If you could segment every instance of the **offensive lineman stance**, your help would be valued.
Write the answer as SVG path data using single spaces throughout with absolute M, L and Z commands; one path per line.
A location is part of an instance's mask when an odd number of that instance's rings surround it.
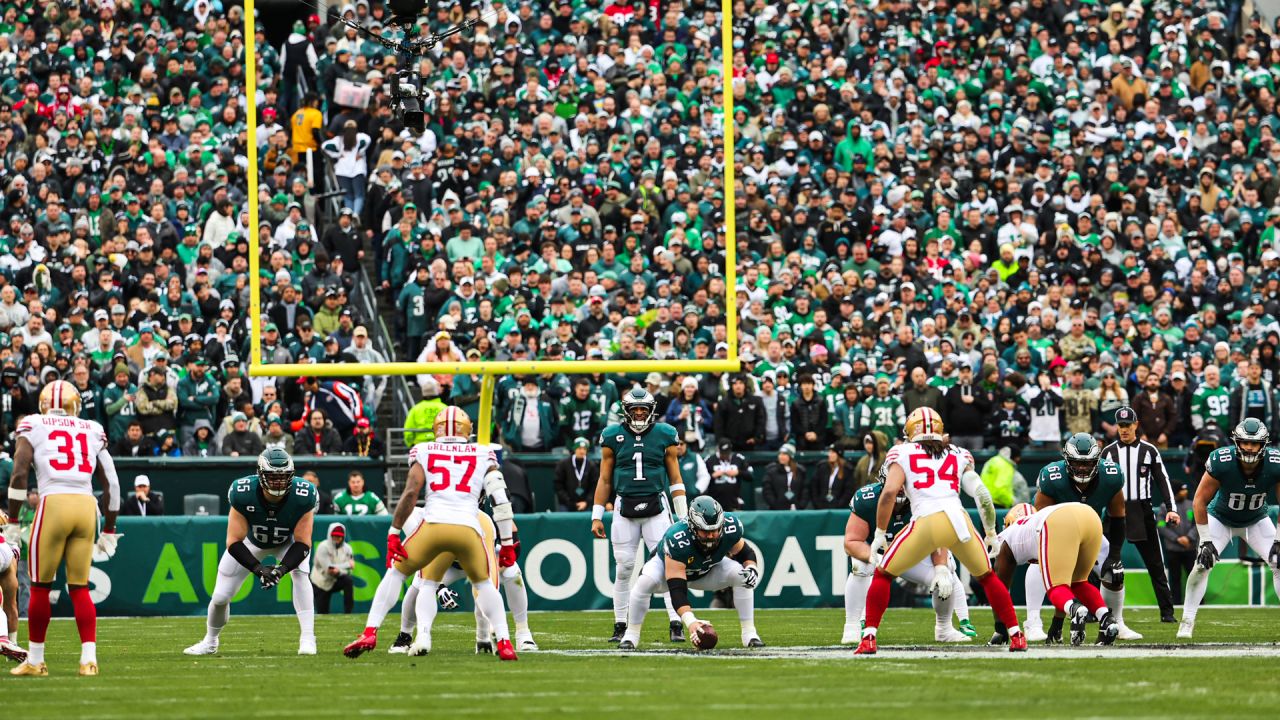
M 78 674 L 87 676 L 98 675 L 96 652 L 96 611 L 88 586 L 93 551 L 97 549 L 109 557 L 114 554 L 120 537 L 114 530 L 120 503 L 119 485 L 114 462 L 106 450 L 107 437 L 100 423 L 78 418 L 83 400 L 73 384 L 56 379 L 40 390 L 37 415 L 27 415 L 17 424 L 13 471 L 8 490 L 10 520 L 4 531 L 5 541 L 17 545 L 20 529 L 16 519 L 27 494 L 29 472 L 35 469 L 40 502 L 32 527 L 29 563 L 31 594 L 29 604 L 29 647 L 27 659 L 11 671 L 12 675 L 48 676 L 43 650 L 51 614 L 50 594 L 59 566 L 66 562 L 66 580 L 82 645 Z M 93 479 L 100 480 L 107 508 L 101 533 L 94 543 L 99 505 L 93 493 Z
M 687 519 L 674 523 L 664 534 L 660 548 L 646 563 L 631 593 L 627 628 L 619 646 L 619 650 L 634 650 L 640 641 L 640 632 L 654 592 L 669 591 L 671 602 L 696 646 L 701 636 L 700 627 L 711 623 L 696 619 L 688 599 L 688 588 L 716 591 L 732 588 L 735 608 L 740 619 L 742 643 L 747 648 L 765 647 L 754 627 L 754 589 L 759 579 L 755 552 L 745 541 L 741 522 L 734 515 L 725 513 L 719 503 L 709 496 L 700 496 L 691 503 Z
M 1118 625 L 1099 592 L 1088 580 L 1101 548 L 1103 539 L 1101 519 L 1087 504 L 1070 502 L 1050 506 L 1038 512 L 1026 502 L 1015 505 L 1004 517 L 1004 529 L 999 536 L 1001 547 L 996 559 L 997 572 L 1003 583 L 1009 583 L 1017 564 L 1034 563 L 1027 572 L 1040 574 L 1051 603 L 1070 620 L 1070 643 L 1081 646 L 1085 638 L 1087 618 L 1092 614 L 1099 622 L 1101 644 L 1112 645 L 1118 633 Z
M 469 442 L 472 424 L 464 411 L 452 405 L 441 411 L 432 422 L 436 440 L 417 444 L 410 452 L 410 467 L 404 491 L 399 498 L 388 535 L 388 570 L 378 586 L 363 634 L 343 649 L 346 656 L 352 659 L 376 647 L 376 631 L 398 599 L 406 578 L 426 567 L 417 602 L 418 634 L 408 654 L 419 656 L 430 653 L 432 626 L 437 612 L 435 593 L 451 561 L 457 559 L 477 593 L 476 602 L 493 627 L 499 660 L 516 661 L 500 593 L 490 579 L 495 571 L 490 547 L 486 547 L 478 517 L 481 492 L 489 496 L 493 504 L 493 517 L 500 541 L 499 562 L 509 566 L 516 560 L 512 534 L 513 514 L 504 479 L 492 448 Z M 422 524 L 402 543 L 399 530 L 410 518 L 424 485 L 426 493 Z
M 1280 492 L 1280 450 L 1268 447 L 1269 431 L 1262 422 L 1254 418 L 1246 418 L 1239 423 L 1232 433 L 1233 446 L 1219 448 L 1211 454 L 1193 500 L 1194 515 L 1201 542 L 1196 563 L 1187 581 L 1182 620 L 1176 636 L 1181 639 L 1191 639 L 1198 608 L 1204 597 L 1211 569 L 1233 537 L 1242 537 L 1259 556 L 1265 557 L 1272 571 L 1274 588 L 1280 594 L 1280 530 L 1269 521 L 1267 495 L 1273 491 Z
M 1096 568 L 1102 583 L 1101 594 L 1116 623 L 1117 640 L 1141 640 L 1142 635 L 1126 627 L 1123 621 L 1124 587 L 1124 570 L 1120 555 L 1125 536 L 1124 476 L 1116 463 L 1102 457 L 1102 450 L 1088 433 L 1077 433 L 1068 439 L 1063 448 L 1063 459 L 1045 466 L 1037 479 L 1036 510 L 1067 502 L 1078 502 L 1090 506 L 1101 519 L 1105 516 L 1105 532 L 1098 555 Z M 1042 573 L 1027 572 L 1025 579 L 1028 639 L 1034 641 L 1046 640 L 1052 643 L 1061 643 L 1063 617 L 1055 615 L 1048 633 L 1043 632 L 1040 617 L 1040 609 L 1047 590 Z M 1100 633 L 1098 641 L 1108 645 L 1110 639 Z
M 680 472 L 679 439 L 672 425 L 655 421 L 656 400 L 647 390 L 637 387 L 625 394 L 621 400 L 623 414 L 622 423 L 608 426 L 601 433 L 600 442 L 602 454 L 592 513 L 592 534 L 601 540 L 606 537 L 603 521 L 605 505 L 616 491 L 609 535 L 616 567 L 614 595 L 614 630 L 609 642 L 620 642 L 626 631 L 630 593 L 630 582 L 634 569 L 638 542 L 642 539 L 652 555 L 672 522 L 668 513 L 666 493 L 669 489 L 676 519 L 685 520 L 688 511 L 686 495 Z M 683 626 L 669 597 L 663 596 L 668 613 L 671 642 L 680 642 L 684 640 Z
M 859 636 L 859 627 L 875 567 L 868 540 L 875 523 L 878 504 L 883 488 L 883 481 L 860 488 L 854 495 L 844 537 L 844 546 L 851 560 L 852 572 L 847 576 L 845 592 L 845 624 L 841 642 L 845 644 L 855 642 Z M 936 642 L 967 642 L 977 634 L 969 620 L 966 589 L 955 572 L 949 554 L 944 550 L 936 550 L 927 558 L 903 573 L 903 577 L 914 583 L 928 587 L 933 597 L 933 607 L 936 615 L 935 638 Z M 885 539 L 891 542 L 904 528 L 911 516 L 910 505 L 901 491 L 895 499 L 894 508 Z M 951 626 L 950 619 L 953 610 L 960 619 L 960 631 Z
M 1010 651 L 1026 651 L 1026 638 L 1017 626 L 1016 613 L 1006 587 L 992 571 L 989 558 L 995 548 L 995 511 L 988 491 L 973 467 L 973 459 L 967 450 L 944 443 L 945 430 L 941 418 L 930 408 L 918 408 L 909 415 L 903 431 L 908 441 L 889 450 L 884 463 L 888 473 L 877 505 L 876 528 L 869 555 L 876 558 L 888 546 L 879 562 L 867 595 L 866 627 L 855 654 L 876 654 L 878 627 L 888 604 L 892 581 L 940 548 L 946 548 L 981 583 L 998 621 L 1003 621 L 1011 630 Z M 887 534 L 898 492 L 905 492 L 912 511 L 912 520 L 889 546 Z M 961 487 L 976 500 L 987 537 L 980 541 L 959 496 Z
M 317 491 L 308 481 L 296 476 L 292 459 L 283 448 L 268 448 L 258 458 L 258 473 L 235 480 L 228 492 L 229 511 L 225 551 L 218 564 L 218 576 L 208 609 L 206 637 L 183 651 L 188 655 L 211 655 L 218 651 L 220 634 L 229 619 L 231 598 L 237 593 L 248 575 L 254 574 L 263 590 L 273 588 L 288 573 L 292 582 L 292 601 L 300 627 L 299 655 L 316 655 L 314 628 L 314 596 L 310 587 L 309 564 L 314 517 L 319 501 Z M 269 566 L 260 562 L 268 556 L 275 557 L 276 564 Z
M 3 594 L 2 603 L 3 607 L 0 611 L 0 654 L 16 662 L 23 662 L 26 658 L 28 653 L 14 642 L 18 634 L 18 600 L 19 582 L 17 576 L 17 564 L 21 559 L 19 546 L 0 542 L 0 590 Z M 7 519 L 0 512 L 0 522 L 7 523 Z M 12 632 L 13 639 L 9 638 Z

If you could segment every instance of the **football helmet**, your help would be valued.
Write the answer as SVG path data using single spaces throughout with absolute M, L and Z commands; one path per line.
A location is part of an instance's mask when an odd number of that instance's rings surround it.
M 905 438 L 911 442 L 918 442 L 924 440 L 942 440 L 945 432 L 941 416 L 935 411 L 927 407 L 920 407 L 910 413 L 905 423 L 903 433 Z
M 1101 449 L 1089 433 L 1075 433 L 1066 442 L 1063 447 L 1062 454 L 1066 462 L 1070 476 L 1077 485 L 1084 486 L 1092 482 L 1097 472 L 1098 463 L 1101 457 Z
M 283 448 L 273 447 L 262 452 L 258 460 L 258 473 L 260 484 L 264 494 L 272 498 L 282 498 L 288 493 L 292 485 L 294 474 L 294 466 L 292 458 Z
M 1036 512 L 1035 507 L 1028 503 L 1017 503 L 1005 515 L 1003 521 L 1003 528 L 1007 528 L 1015 524 L 1024 517 L 1028 517 Z
M 1232 432 L 1232 441 L 1240 451 L 1239 456 L 1242 463 L 1249 464 L 1255 464 L 1261 459 L 1262 451 L 1269 442 L 1269 432 L 1265 424 L 1257 418 L 1246 418 L 1239 422 Z M 1241 442 L 1252 443 L 1257 443 L 1261 445 L 1257 453 L 1246 454 L 1240 447 Z
M 40 414 L 62 414 L 78 417 L 82 404 L 81 394 L 72 383 L 62 380 L 55 380 L 45 385 L 40 391 L 38 405 Z
M 624 395 L 621 401 L 624 425 L 634 433 L 643 434 L 652 427 L 656 420 L 655 413 L 657 404 L 655 399 L 649 391 L 641 387 L 635 387 Z
M 448 406 L 439 412 L 434 419 L 432 428 L 437 440 L 447 437 L 469 439 L 472 432 L 472 421 L 463 409 L 455 406 Z
M 689 526 L 693 531 L 695 541 L 703 551 L 711 552 L 717 547 L 722 535 L 725 516 L 722 506 L 712 497 L 704 495 L 694 499 L 689 508 L 688 517 Z

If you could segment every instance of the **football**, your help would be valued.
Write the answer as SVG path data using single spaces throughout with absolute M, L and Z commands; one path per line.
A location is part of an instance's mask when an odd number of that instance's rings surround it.
M 709 650 L 714 648 L 718 643 L 718 635 L 713 626 L 709 623 L 704 622 L 699 626 L 697 631 L 694 633 L 691 641 L 693 646 L 698 650 Z

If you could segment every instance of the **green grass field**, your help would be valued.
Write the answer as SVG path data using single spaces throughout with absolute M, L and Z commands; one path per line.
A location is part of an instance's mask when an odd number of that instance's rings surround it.
M 764 611 L 756 624 L 768 647 L 752 658 L 738 646 L 737 620 L 732 611 L 702 611 L 720 629 L 723 649 L 700 655 L 661 640 L 667 629 L 660 609 L 650 615 L 641 652 L 621 655 L 604 642 L 612 623 L 608 613 L 535 613 L 530 621 L 543 652 L 522 654 L 518 663 L 500 664 L 494 657 L 473 655 L 473 618 L 470 613 L 441 613 L 431 656 L 418 659 L 386 654 L 399 617 L 389 617 L 378 650 L 353 661 L 340 656 L 340 648 L 358 634 L 363 617 L 334 615 L 318 617 L 319 656 L 296 657 L 297 625 L 293 617 L 232 617 L 217 657 L 192 658 L 180 652 L 203 635 L 203 617 L 106 619 L 99 622 L 100 677 L 77 677 L 78 644 L 73 621 L 55 621 L 48 637 L 49 678 L 3 678 L 6 706 L 21 717 L 105 718 L 266 716 L 281 717 L 398 716 L 609 716 L 619 712 L 630 718 L 717 714 L 816 718 L 892 712 L 957 717 L 1237 717 L 1270 714 L 1279 706 L 1280 611 L 1203 609 L 1194 645 L 1174 642 L 1175 625 L 1161 625 L 1154 611 L 1127 611 L 1126 621 L 1147 638 L 1130 648 L 1033 648 L 1025 655 L 1012 656 L 1002 649 L 974 648 L 964 651 L 932 644 L 932 611 L 892 609 L 882 627 L 880 655 L 855 659 L 850 648 L 836 649 L 843 618 L 840 610 Z M 986 608 L 975 608 L 973 618 L 984 639 L 992 621 Z

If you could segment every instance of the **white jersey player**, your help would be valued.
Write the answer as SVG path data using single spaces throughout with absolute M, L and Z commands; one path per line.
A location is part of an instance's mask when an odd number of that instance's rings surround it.
M 498 560 L 502 566 L 514 565 L 513 515 L 504 479 L 492 449 L 469 442 L 472 422 L 460 408 L 450 406 L 441 411 L 432 425 L 437 441 L 417 444 L 411 452 L 409 474 L 395 511 L 388 537 L 388 570 L 377 589 L 364 633 L 343 650 L 352 659 L 376 647 L 376 631 L 398 598 L 406 577 L 427 569 L 417 600 L 418 633 L 409 654 L 426 655 L 431 649 L 431 629 L 437 611 L 435 593 L 450 563 L 457 560 L 477 592 L 477 604 L 492 626 L 499 660 L 516 660 L 501 597 L 491 577 L 499 571 L 492 561 L 492 550 L 486 546 L 478 517 L 481 494 L 487 494 L 493 503 L 493 518 L 501 545 Z M 426 492 L 422 525 L 402 544 L 400 528 L 409 520 L 423 488 Z

